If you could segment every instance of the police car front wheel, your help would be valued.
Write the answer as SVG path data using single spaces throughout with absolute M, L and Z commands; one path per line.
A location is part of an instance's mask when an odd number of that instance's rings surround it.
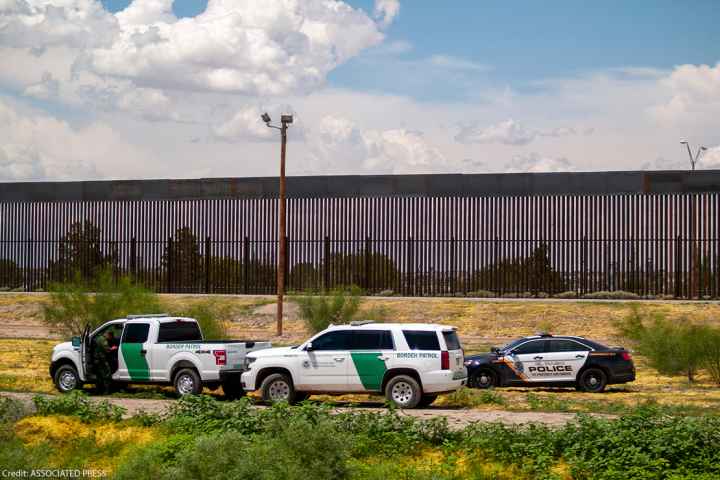
M 497 378 L 493 371 L 487 370 L 481 370 L 477 372 L 472 374 L 469 380 L 469 386 L 473 388 L 488 389 L 497 386 Z
M 607 381 L 607 376 L 602 370 L 595 368 L 590 368 L 582 372 L 578 381 L 578 388 L 582 390 L 582 391 L 595 393 L 604 391 Z
M 405 375 L 399 375 L 392 378 L 386 385 L 385 391 L 386 399 L 401 408 L 415 408 L 420 402 L 422 398 L 422 390 L 418 382 L 412 377 Z

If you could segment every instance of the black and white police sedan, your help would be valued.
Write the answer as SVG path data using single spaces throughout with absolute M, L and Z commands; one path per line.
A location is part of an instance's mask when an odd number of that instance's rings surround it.
M 468 386 L 476 388 L 483 388 L 513 386 L 533 387 L 538 386 L 574 386 L 580 390 L 591 392 L 602 392 L 608 384 L 617 384 L 635 381 L 635 368 L 630 352 L 620 347 L 609 347 L 581 337 L 541 334 L 515 340 L 500 348 L 492 348 L 491 353 L 466 356 L 465 363 L 469 374 Z

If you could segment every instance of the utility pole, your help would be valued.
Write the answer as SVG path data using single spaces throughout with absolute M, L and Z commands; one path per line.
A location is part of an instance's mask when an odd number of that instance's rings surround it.
M 286 249 L 286 179 L 285 175 L 286 165 L 286 155 L 287 133 L 288 125 L 293 123 L 293 115 L 281 115 L 281 126 L 271 125 L 271 118 L 266 112 L 261 117 L 268 127 L 280 130 L 281 134 L 281 153 L 280 172 L 279 195 L 278 253 L 277 272 L 277 308 L 276 312 L 277 332 L 277 336 L 282 336 L 283 332 L 283 307 L 285 283 Z
M 680 143 L 685 145 L 687 149 L 691 165 L 691 169 L 694 171 L 696 168 L 697 163 L 701 154 L 708 149 L 704 146 L 699 146 L 695 155 L 693 156 L 689 142 L 685 141 L 681 141 Z
M 698 250 L 697 239 L 697 224 L 696 220 L 697 212 L 695 195 L 693 194 L 691 197 L 690 222 L 691 262 L 689 293 L 689 298 L 694 298 L 699 295 L 700 276 L 699 265 L 701 261 Z M 692 170 L 694 171 L 701 154 L 708 149 L 704 146 L 699 146 L 694 157 L 688 141 L 681 141 L 680 143 L 686 146 L 690 161 Z

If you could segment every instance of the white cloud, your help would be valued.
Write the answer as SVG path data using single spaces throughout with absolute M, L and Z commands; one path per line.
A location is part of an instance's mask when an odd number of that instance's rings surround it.
M 538 137 L 560 137 L 578 134 L 575 128 L 567 127 L 559 127 L 544 131 L 528 128 L 512 119 L 508 119 L 497 124 L 482 128 L 478 124 L 462 126 L 459 133 L 455 137 L 456 141 L 465 144 L 501 143 L 505 145 L 520 146 L 529 144 Z M 587 129 L 585 131 L 592 134 L 592 131 Z
M 528 173 L 574 171 L 574 166 L 565 158 L 543 156 L 533 152 L 528 154 L 518 155 L 514 156 L 511 161 L 506 164 L 505 171 L 509 172 Z
M 75 180 L 92 179 L 105 176 L 98 165 L 101 161 L 116 175 L 124 170 L 124 166 L 136 166 L 148 161 L 144 153 L 133 147 L 117 136 L 111 127 L 101 123 L 93 124 L 80 128 L 74 128 L 66 122 L 52 117 L 46 114 L 22 111 L 12 104 L 0 98 L 0 181 L 9 181 L 57 179 Z
M 651 113 L 659 120 L 663 122 L 672 123 L 695 119 L 703 120 L 717 117 L 720 112 L 720 62 L 713 67 L 709 65 L 682 65 L 675 68 L 668 76 L 661 79 L 659 84 L 670 93 L 670 98 L 661 104 L 650 109 Z
M 452 70 L 464 71 L 483 72 L 492 70 L 492 67 L 465 59 L 448 55 L 432 55 L 427 60 L 431 65 L 445 69 Z
M 399 13 L 400 9 L 400 4 L 399 0 L 375 0 L 374 15 L 384 28 L 390 25 Z
M 302 120 L 289 105 L 267 108 L 261 108 L 257 106 L 247 106 L 238 110 L 226 121 L 213 127 L 213 134 L 216 139 L 232 143 L 243 141 L 274 141 L 279 138 L 277 130 L 269 128 L 261 119 L 261 114 L 268 112 L 276 125 L 282 114 L 291 114 L 295 117 L 291 126 L 293 139 L 302 139 L 304 135 L 304 128 Z
M 87 67 L 101 75 L 131 79 L 137 84 L 156 88 L 237 93 L 264 96 L 308 91 L 321 85 L 329 72 L 363 50 L 380 43 L 384 38 L 377 24 L 362 11 L 353 8 L 343 2 L 330 2 L 323 0 L 281 0 L 270 2 L 263 0 L 215 0 L 209 3 L 206 11 L 195 17 L 179 19 L 169 16 L 170 0 L 135 0 L 129 9 L 116 15 L 122 28 L 110 46 L 92 49 L 88 54 Z
M 442 171 L 447 167 L 447 162 L 440 150 L 430 144 L 421 132 L 400 129 L 378 130 L 363 130 L 349 120 L 341 117 L 327 116 L 320 121 L 317 129 L 308 133 L 311 154 L 308 162 L 315 166 L 316 173 L 414 173 Z

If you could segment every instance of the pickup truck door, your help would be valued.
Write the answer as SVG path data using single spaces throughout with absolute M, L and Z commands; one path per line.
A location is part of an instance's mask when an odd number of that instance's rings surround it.
M 80 354 L 81 358 L 82 371 L 82 375 L 84 379 L 88 379 L 91 370 L 90 367 L 90 354 L 92 346 L 90 343 L 90 326 L 86 325 L 82 333 L 81 338 Z
M 300 387 L 311 391 L 322 392 L 339 392 L 346 391 L 348 385 L 347 376 L 350 360 L 350 353 L 348 348 L 349 332 L 343 331 L 330 331 L 312 340 L 312 350 L 304 350 L 300 358 L 301 362 L 300 369 Z
M 150 380 L 150 364 L 151 360 L 149 335 L 150 331 L 150 322 L 126 323 L 121 341 L 119 358 L 118 379 L 132 381 L 146 381 Z

